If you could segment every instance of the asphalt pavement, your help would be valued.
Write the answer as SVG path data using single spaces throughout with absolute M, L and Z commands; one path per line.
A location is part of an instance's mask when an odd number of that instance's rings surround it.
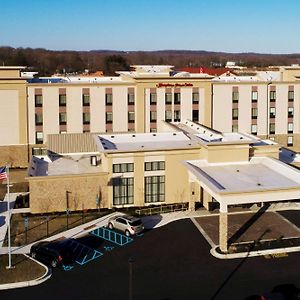
M 255 299 L 249 297 L 270 292 L 279 286 L 288 285 L 300 288 L 299 265 L 300 253 L 291 253 L 287 257 L 268 259 L 260 257 L 230 260 L 221 260 L 214 257 L 210 254 L 210 246 L 190 220 L 186 219 L 174 222 L 162 227 L 146 232 L 143 236 L 135 238 L 133 242 L 121 247 L 116 247 L 99 258 L 83 266 L 76 265 L 71 271 L 55 270 L 51 278 L 42 284 L 34 287 L 4 291 L 0 292 L 1 299 L 32 299 L 46 300 L 51 299 L 99 299 L 118 300 L 129 299 L 129 259 L 132 258 L 132 288 L 133 300 L 148 300 L 220 299 L 228 300 Z

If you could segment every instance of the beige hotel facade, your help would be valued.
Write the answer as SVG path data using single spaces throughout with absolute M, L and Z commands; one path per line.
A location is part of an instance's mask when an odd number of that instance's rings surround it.
M 165 131 L 165 122 L 177 122 L 187 119 L 224 132 L 237 131 L 251 133 L 260 137 L 274 139 L 284 146 L 293 146 L 297 150 L 300 129 L 299 120 L 300 90 L 299 67 L 283 68 L 276 78 L 236 76 L 213 77 L 205 74 L 192 74 L 185 72 L 173 72 L 172 66 L 132 66 L 132 71 L 124 72 L 120 71 L 116 77 L 36 78 L 29 80 L 21 76 L 22 67 L 0 67 L 0 165 L 9 164 L 14 167 L 27 167 L 32 154 L 41 154 L 46 145 L 48 134 L 83 133 L 122 133 L 129 132 L 144 133 Z

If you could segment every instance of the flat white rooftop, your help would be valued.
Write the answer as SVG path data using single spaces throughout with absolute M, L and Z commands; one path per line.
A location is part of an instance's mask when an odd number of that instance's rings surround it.
M 139 151 L 173 149 L 184 149 L 196 147 L 199 147 L 198 143 L 193 141 L 182 132 L 168 132 L 164 133 L 150 133 L 130 134 L 100 135 L 96 136 L 96 142 L 98 147 L 101 152 L 114 152 L 135 151 Z
M 267 157 L 254 157 L 248 162 L 243 162 L 239 163 L 235 162 L 227 163 L 209 163 L 205 160 L 187 161 L 185 163 L 189 170 L 201 181 L 210 186 L 210 188 L 218 193 L 234 193 L 266 191 L 275 190 L 300 188 L 300 171 L 297 170 L 277 160 Z

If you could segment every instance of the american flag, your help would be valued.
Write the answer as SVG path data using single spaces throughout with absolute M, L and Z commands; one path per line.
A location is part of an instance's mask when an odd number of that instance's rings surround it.
M 8 179 L 7 178 L 6 167 L 0 167 L 0 180 Z

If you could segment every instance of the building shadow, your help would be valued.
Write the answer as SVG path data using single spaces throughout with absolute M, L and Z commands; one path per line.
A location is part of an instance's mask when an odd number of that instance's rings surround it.
M 228 246 L 232 245 L 234 243 L 259 219 L 266 211 L 269 208 L 270 204 L 265 204 L 265 205 L 261 207 L 258 211 L 237 230 L 228 240 Z M 264 234 L 267 233 L 265 230 Z

